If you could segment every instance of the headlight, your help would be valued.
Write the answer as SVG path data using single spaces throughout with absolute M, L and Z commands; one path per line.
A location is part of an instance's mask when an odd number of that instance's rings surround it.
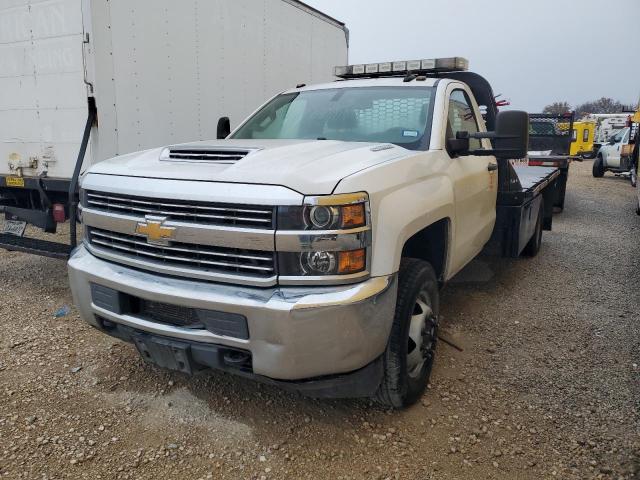
M 367 226 L 367 216 L 368 196 L 364 193 L 353 194 L 309 197 L 305 197 L 303 206 L 287 206 L 278 208 L 278 222 L 277 229 L 282 230 L 343 230 Z
M 324 251 L 296 252 L 291 252 L 279 253 L 279 271 L 281 276 L 289 277 L 300 276 L 321 276 L 352 275 L 366 271 L 367 263 L 367 250 L 363 248 L 357 250 L 336 252 Z
M 314 206 L 308 210 L 309 223 L 318 229 L 329 229 L 333 227 L 340 215 L 338 207 Z
M 362 280 L 368 275 L 369 251 L 371 244 L 371 230 L 368 195 L 363 193 L 305 197 L 303 206 L 292 206 L 278 207 L 277 217 L 276 246 L 278 258 L 278 271 L 281 284 L 312 283 L 336 283 Z

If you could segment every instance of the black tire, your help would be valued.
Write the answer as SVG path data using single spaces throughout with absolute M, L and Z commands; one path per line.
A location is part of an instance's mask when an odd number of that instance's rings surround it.
M 538 213 L 535 230 L 533 235 L 523 250 L 522 255 L 528 257 L 535 257 L 539 253 L 541 246 L 542 242 L 544 207 L 544 201 L 541 201 L 540 207 Z
M 379 403 L 394 408 L 404 408 L 419 400 L 427 386 L 434 362 L 438 331 L 439 288 L 435 272 L 430 264 L 419 259 L 403 258 L 400 265 L 396 308 L 391 334 L 383 358 L 384 377 L 375 396 Z M 414 329 L 422 323 L 420 334 L 421 346 L 417 346 L 410 336 L 410 326 L 414 324 Z M 410 362 L 415 362 L 414 368 L 410 371 Z M 418 356 L 422 359 L 422 363 L 415 361 Z M 424 312 L 424 320 L 419 320 Z
M 603 158 L 601 155 L 598 155 L 593 164 L 592 171 L 593 177 L 598 178 L 603 177 L 603 176 L 605 172 Z
M 636 210 L 636 214 L 640 216 L 640 199 L 638 199 L 637 202 Z

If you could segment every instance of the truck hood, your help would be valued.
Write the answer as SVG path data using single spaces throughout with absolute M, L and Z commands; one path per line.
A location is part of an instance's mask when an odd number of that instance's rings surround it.
M 410 150 L 389 144 L 316 140 L 218 140 L 214 142 L 198 142 L 176 145 L 168 148 L 210 150 L 250 150 L 249 154 L 232 164 L 213 161 L 160 160 L 160 155 L 164 148 L 155 149 L 124 155 L 98 163 L 90 169 L 90 173 L 99 174 L 168 179 L 276 185 L 281 185 L 305 194 L 327 194 L 332 192 L 339 181 L 352 174 L 375 165 L 412 154 Z

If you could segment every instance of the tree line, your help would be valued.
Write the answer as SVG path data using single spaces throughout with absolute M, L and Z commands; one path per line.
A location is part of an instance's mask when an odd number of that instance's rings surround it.
M 605 113 L 621 113 L 627 111 L 635 111 L 637 106 L 631 105 L 626 105 L 614 99 L 606 97 L 603 97 L 597 100 L 591 101 L 578 105 L 574 108 L 566 101 L 552 103 L 544 108 L 543 113 L 552 114 L 563 114 L 574 110 L 577 118 L 581 117 L 588 114 Z

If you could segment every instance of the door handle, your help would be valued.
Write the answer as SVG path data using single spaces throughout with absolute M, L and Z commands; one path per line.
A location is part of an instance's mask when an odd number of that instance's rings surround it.
M 498 170 L 498 164 L 493 163 L 489 163 L 487 168 L 489 172 Z

